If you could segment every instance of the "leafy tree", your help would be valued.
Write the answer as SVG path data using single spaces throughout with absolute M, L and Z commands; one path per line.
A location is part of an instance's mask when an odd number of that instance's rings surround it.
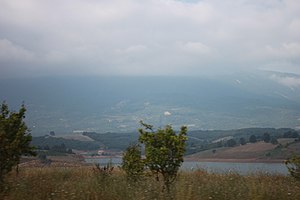
M 11 171 L 13 167 L 19 164 L 22 155 L 36 155 L 34 151 L 34 147 L 30 145 L 32 138 L 24 121 L 25 115 L 26 110 L 24 105 L 22 105 L 18 112 L 9 111 L 8 105 L 4 102 L 1 106 L 0 117 L 0 184 L 3 183 L 4 177 L 7 173 Z
M 74 154 L 73 153 L 72 149 L 67 149 L 66 153 L 70 154 Z
M 270 134 L 268 133 L 264 133 L 263 136 L 263 140 L 265 143 L 269 143 L 271 139 Z
M 66 145 L 63 143 L 60 145 L 55 145 L 50 149 L 53 151 L 62 153 L 66 153 L 67 151 Z
M 227 146 L 230 147 L 234 147 L 236 145 L 236 141 L 233 139 L 229 139 L 226 143 Z
M 241 145 L 245 145 L 246 143 L 245 137 L 244 139 L 243 137 L 239 139 L 239 141 Z
M 273 144 L 275 145 L 278 144 L 278 140 L 274 137 L 272 137 L 270 141 L 272 145 Z
M 297 157 L 296 155 L 291 158 L 285 161 L 286 167 L 287 165 L 288 170 L 292 176 L 299 180 L 300 180 L 300 158 L 299 154 Z
M 142 160 L 141 152 L 141 148 L 140 145 L 136 144 L 134 145 L 130 145 L 126 150 L 123 155 L 122 164 L 121 166 L 122 168 L 126 173 L 128 178 L 132 180 L 136 180 L 140 178 L 143 173 L 144 169 L 144 164 Z
M 299 134 L 295 131 L 287 131 L 289 132 L 285 132 L 283 135 L 284 138 L 298 138 L 299 136 Z
M 183 161 L 183 157 L 185 152 L 185 143 L 187 139 L 186 135 L 187 133 L 187 127 L 183 126 L 177 135 L 170 125 L 168 125 L 163 129 L 159 129 L 155 132 L 153 131 L 152 126 L 145 124 L 141 122 L 142 126 L 146 129 L 139 129 L 140 136 L 139 139 L 140 142 L 145 145 L 145 166 L 149 168 L 152 173 L 156 175 L 157 180 L 159 180 L 159 175 L 163 176 L 163 181 L 168 191 L 171 183 L 175 180 L 178 171 Z
M 251 135 L 249 139 L 249 142 L 252 143 L 256 143 L 257 141 L 257 139 L 255 135 Z
M 51 136 L 55 136 L 55 132 L 54 131 L 50 131 L 49 135 Z

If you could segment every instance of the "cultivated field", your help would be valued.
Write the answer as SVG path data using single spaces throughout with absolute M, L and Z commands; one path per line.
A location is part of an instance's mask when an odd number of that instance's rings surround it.
M 288 158 L 292 155 L 300 153 L 300 142 L 295 143 L 291 143 L 295 139 L 283 139 L 278 141 L 281 146 L 282 147 L 278 148 L 279 145 L 275 145 L 270 143 L 261 142 L 253 143 L 247 143 L 247 144 L 234 147 L 224 147 L 202 151 L 185 157 L 186 160 L 201 161 L 207 160 L 208 161 L 221 161 L 244 162 L 282 162 Z

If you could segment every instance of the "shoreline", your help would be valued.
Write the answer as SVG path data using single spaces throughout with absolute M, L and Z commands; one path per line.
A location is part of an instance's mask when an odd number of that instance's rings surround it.
M 244 159 L 236 158 L 195 158 L 185 157 L 184 160 L 184 162 L 215 162 L 234 163 L 284 163 L 285 160 L 283 159 L 268 159 L 250 158 L 242 158 Z M 84 156 L 84 159 L 114 159 L 112 158 L 122 159 L 122 156 L 94 156 L 92 157 L 88 156 Z
M 239 163 L 284 163 L 285 160 L 283 159 L 265 159 L 249 158 L 245 159 L 227 158 L 184 158 L 184 161 L 191 162 L 216 162 Z

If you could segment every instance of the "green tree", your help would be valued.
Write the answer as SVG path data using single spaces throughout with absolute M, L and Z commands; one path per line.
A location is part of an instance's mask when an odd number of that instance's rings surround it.
M 139 179 L 143 173 L 144 169 L 144 164 L 142 160 L 141 152 L 141 148 L 140 145 L 136 144 L 132 145 L 130 145 L 126 150 L 123 155 L 122 164 L 121 166 L 124 171 L 126 172 L 127 176 L 130 180 L 134 180 L 134 181 Z
M 271 143 L 275 145 L 278 144 L 278 140 L 274 137 L 272 137 L 270 141 Z
M 246 141 L 244 137 L 243 137 L 239 139 L 239 141 L 241 145 L 245 145 L 246 143 Z
M 263 140 L 265 143 L 269 143 L 271 139 L 270 134 L 268 133 L 264 133 L 263 136 Z
M 298 138 L 299 136 L 299 134 L 295 131 L 287 131 L 289 132 L 285 132 L 283 136 L 283 138 Z
M 0 117 L 0 184 L 3 183 L 5 175 L 12 170 L 13 167 L 19 164 L 22 155 L 36 155 L 34 151 L 34 147 L 30 145 L 32 138 L 24 121 L 25 115 L 26 110 L 24 105 L 22 105 L 18 112 L 9 111 L 8 105 L 4 101 L 1 106 Z
M 175 180 L 178 171 L 183 161 L 183 157 L 185 152 L 185 145 L 187 138 L 186 136 L 187 132 L 187 127 L 183 126 L 177 135 L 170 125 L 168 125 L 163 129 L 159 129 L 155 132 L 153 131 L 152 126 L 145 124 L 141 122 L 142 126 L 146 129 L 139 129 L 140 136 L 139 139 L 140 142 L 145 145 L 145 166 L 150 169 L 152 173 L 156 175 L 157 180 L 159 180 L 159 175 L 162 176 L 165 187 L 169 191 L 171 183 Z
M 232 147 L 236 146 L 236 141 L 233 139 L 229 139 L 226 143 L 226 144 L 228 147 Z
M 249 142 L 252 143 L 256 143 L 257 141 L 257 139 L 255 135 L 251 135 L 249 139 Z

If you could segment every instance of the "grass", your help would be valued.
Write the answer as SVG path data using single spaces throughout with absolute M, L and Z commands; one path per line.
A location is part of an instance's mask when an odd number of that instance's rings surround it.
M 207 199 L 254 199 L 258 200 L 275 199 L 300 199 L 300 182 L 289 176 L 264 174 L 254 174 L 246 176 L 235 174 L 210 174 L 204 171 L 200 170 L 192 172 L 181 172 L 168 195 L 162 188 L 162 185 L 150 176 L 145 176 L 139 181 L 128 181 L 125 176 L 121 171 L 117 170 L 110 175 L 102 175 L 96 172 L 90 167 L 85 167 L 63 168 L 65 167 L 31 168 L 21 168 L 19 175 L 12 173 L 7 177 L 7 182 L 5 191 L 0 194 L 0 199 L 9 200 L 15 200 L 22 199 L 26 200 L 75 199 L 82 200 L 86 199 L 101 200 L 133 199 L 147 199 L 151 200 L 156 199 L 182 199 L 186 200 Z

